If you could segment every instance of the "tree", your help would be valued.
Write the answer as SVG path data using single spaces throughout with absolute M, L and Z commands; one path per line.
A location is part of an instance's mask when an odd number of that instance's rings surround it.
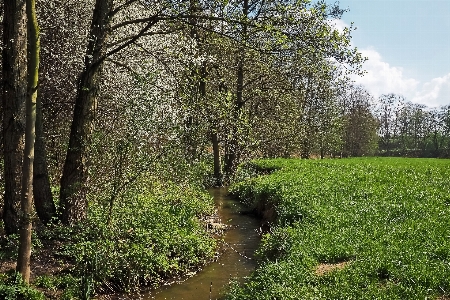
M 26 46 L 27 41 L 26 28 L 26 21 L 25 0 L 8 0 L 4 1 L 3 42 L 4 46 L 2 56 L 3 86 L 2 95 L 4 168 L 5 190 L 3 212 L 3 219 L 6 233 L 9 234 L 17 233 L 19 228 L 18 210 L 19 210 L 21 196 L 20 196 L 22 172 L 22 165 L 24 146 L 25 122 L 25 109 L 27 85 L 26 77 L 27 73 L 26 63 L 27 59 Z
M 46 225 L 51 222 L 56 213 L 56 208 L 54 203 L 52 194 L 47 163 L 47 156 L 45 146 L 45 138 L 43 124 L 43 106 L 41 97 L 37 97 L 36 102 L 36 113 L 35 132 L 36 136 L 35 141 L 33 175 L 33 195 L 35 208 L 38 216 L 42 223 Z
M 240 152 L 237 134 L 237 130 L 239 114 L 244 104 L 244 69 L 246 53 L 245 44 L 248 38 L 248 28 L 247 24 L 243 24 L 238 35 L 238 38 L 240 42 L 237 52 L 236 59 L 237 70 L 236 71 L 236 82 L 235 101 L 233 105 L 233 110 L 232 121 L 236 125 L 232 127 L 230 137 L 226 144 L 225 151 L 225 165 L 224 169 L 225 176 L 229 178 L 231 175 L 235 173 L 239 159 Z M 245 19 L 249 18 L 250 9 L 249 0 L 244 0 L 242 3 L 242 18 Z
M 30 274 L 31 242 L 32 219 L 33 207 L 33 169 L 34 153 L 37 91 L 38 86 L 39 58 L 40 43 L 39 36 L 39 29 L 36 16 L 35 5 L 35 0 L 26 0 L 27 29 L 28 52 L 27 59 L 27 89 L 26 112 L 25 147 L 24 153 L 22 179 L 20 229 L 19 249 L 17 263 L 17 271 L 21 273 L 25 283 L 29 284 Z
M 61 183 L 60 196 L 60 213 L 62 222 L 68 224 L 77 222 L 85 218 L 87 205 L 86 198 L 86 185 L 88 178 L 87 166 L 89 139 L 92 131 L 98 93 L 98 86 L 100 78 L 100 71 L 106 59 L 116 54 L 134 44 L 142 37 L 167 33 L 180 28 L 180 24 L 193 18 L 189 13 L 189 6 L 182 3 L 142 3 L 138 1 L 128 1 L 124 3 L 118 3 L 114 7 L 114 1 L 103 1 L 97 0 L 95 6 L 89 37 L 89 42 L 85 57 L 85 65 L 78 86 L 69 142 Z M 121 13 L 123 19 L 117 18 L 113 25 L 113 18 Z M 127 13 L 129 8 L 133 13 L 133 19 Z M 169 22 L 162 26 L 156 26 L 163 21 Z M 121 35 L 116 33 L 121 33 L 126 36 Z
M 443 143 L 444 152 L 443 155 L 445 157 L 449 157 L 450 155 L 450 105 L 445 105 L 447 106 L 441 107 L 441 113 L 440 122 L 442 127 Z
M 380 127 L 379 131 L 380 137 L 380 150 L 388 155 L 397 148 L 396 144 L 398 144 L 400 130 L 399 127 L 399 110 L 402 108 L 405 101 L 404 97 L 391 93 L 391 94 L 380 95 L 378 102 L 379 102 L 377 110 L 377 117 L 380 123 Z
M 77 222 L 85 217 L 87 204 L 86 197 L 86 190 L 88 179 L 88 151 L 98 97 L 100 74 L 105 62 L 111 60 L 121 52 L 152 36 L 169 34 L 187 27 L 198 27 L 201 31 L 210 32 L 228 38 L 235 51 L 236 66 L 233 70 L 234 76 L 226 76 L 227 95 L 224 99 L 232 100 L 233 104 L 229 113 L 228 132 L 223 132 L 222 137 L 226 150 L 225 170 L 231 174 L 239 161 L 239 157 L 246 147 L 246 138 L 249 134 L 250 110 L 257 100 L 250 97 L 252 88 L 263 81 L 256 76 L 248 76 L 253 65 L 247 65 L 251 52 L 270 53 L 281 47 L 296 45 L 295 52 L 303 47 L 304 53 L 317 53 L 322 57 L 333 57 L 340 62 L 356 65 L 360 62 L 356 51 L 348 51 L 349 31 L 342 35 L 330 30 L 326 18 L 329 14 L 322 4 L 315 7 L 308 5 L 308 1 L 281 3 L 277 1 L 232 1 L 224 3 L 220 1 L 186 1 L 176 2 L 170 1 L 152 2 L 130 1 L 122 2 L 97 0 L 95 7 L 84 68 L 79 81 L 69 142 L 60 188 L 61 220 L 68 224 Z M 186 123 L 182 125 L 193 134 L 199 134 L 199 140 L 209 140 L 210 133 L 218 133 L 216 124 L 210 121 L 209 133 L 204 134 L 198 123 L 192 122 L 186 114 Z M 189 71 L 190 77 L 194 73 L 200 75 L 197 93 L 200 99 L 205 99 L 205 67 L 204 63 L 199 65 L 198 72 Z M 198 153 L 196 148 L 204 143 L 194 143 L 187 141 L 189 152 Z M 150 46 L 141 47 L 142 53 L 155 56 Z M 113 62 L 118 66 L 126 68 L 129 57 L 124 57 L 125 60 Z M 204 45 L 197 47 L 202 51 Z M 214 147 L 217 159 L 217 147 Z M 218 145 L 219 137 L 214 144 Z M 178 90 L 182 95 L 186 92 Z M 318 45 L 315 50 L 312 45 Z M 195 114 L 195 110 L 188 113 Z
M 33 186 L 34 202 L 37 214 L 40 220 L 46 225 L 55 218 L 56 210 L 50 186 L 57 186 L 61 177 L 63 163 L 61 159 L 66 150 L 69 135 L 70 119 L 74 101 L 77 78 L 82 70 L 82 61 L 87 37 L 85 31 L 89 26 L 89 19 L 92 15 L 93 1 L 87 0 L 82 2 L 76 1 L 57 1 L 52 0 L 42 2 L 36 7 L 40 22 L 41 40 L 42 49 L 41 53 L 39 94 L 37 98 L 36 111 L 36 132 Z
M 356 156 L 373 155 L 376 149 L 378 140 L 377 131 L 379 127 L 378 125 L 378 121 L 372 113 L 371 108 L 372 96 L 361 87 L 355 87 L 351 92 L 349 101 L 347 103 L 349 108 L 344 117 L 344 145 L 343 156 Z
M 425 149 L 426 153 L 425 154 L 426 156 L 437 157 L 441 156 L 443 145 L 444 144 L 443 137 L 443 125 L 441 121 L 442 117 L 442 111 L 438 109 L 431 109 L 428 113 L 427 121 L 428 125 L 427 144 Z
M 397 133 L 398 131 L 398 146 L 399 150 L 402 155 L 406 155 L 409 148 L 409 142 L 410 138 L 409 135 L 411 128 L 411 123 L 410 125 L 411 117 L 410 119 L 412 103 L 410 102 L 404 102 L 398 109 L 396 113 L 396 123 L 398 128 Z
M 85 218 L 87 205 L 86 196 L 86 186 L 88 179 L 87 163 L 88 159 L 88 148 L 93 127 L 97 104 L 101 71 L 106 59 L 118 53 L 133 44 L 142 37 L 160 34 L 172 30 L 164 27 L 161 32 L 148 32 L 152 29 L 158 29 L 157 23 L 164 20 L 179 19 L 189 19 L 186 13 L 182 18 L 175 12 L 176 18 L 172 13 L 171 3 L 142 3 L 138 1 L 129 1 L 115 5 L 115 1 L 110 0 L 106 1 L 96 0 L 89 36 L 89 42 L 86 52 L 84 66 L 78 85 L 69 143 L 61 179 L 60 198 L 60 214 L 62 222 L 66 224 L 75 223 Z M 124 15 L 122 19 L 117 18 L 118 22 L 113 24 L 113 18 L 120 13 Z M 131 19 L 127 13 L 128 9 L 132 9 L 135 19 Z M 126 37 L 118 35 L 121 31 Z M 136 16 L 136 12 L 141 15 Z
M 88 176 L 86 162 L 87 147 L 92 129 L 97 99 L 100 76 L 99 72 L 106 57 L 106 43 L 111 27 L 111 21 L 114 1 L 110 0 L 105 1 L 97 0 L 95 6 L 89 36 L 89 43 L 87 47 L 83 71 L 78 82 L 77 93 L 69 141 L 63 174 L 61 178 L 60 195 L 60 218 L 63 223 L 68 224 L 77 222 L 85 218 L 87 205 L 85 194 L 85 185 Z

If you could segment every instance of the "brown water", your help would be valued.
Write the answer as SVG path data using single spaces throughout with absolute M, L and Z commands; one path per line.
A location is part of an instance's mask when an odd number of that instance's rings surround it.
M 219 258 L 217 262 L 212 263 L 192 277 L 181 283 L 162 287 L 145 295 L 143 299 L 148 300 L 152 299 L 159 300 L 167 299 L 188 300 L 201 300 L 220 299 L 221 295 L 228 285 L 231 278 L 243 281 L 255 268 L 256 264 L 253 255 L 260 242 L 260 236 L 258 233 L 260 226 L 259 221 L 255 218 L 245 214 L 245 207 L 237 201 L 229 198 L 225 188 L 210 189 L 211 196 L 213 196 L 221 219 L 223 223 L 232 226 L 226 232 L 224 237 L 225 243 L 224 248 L 224 252 Z

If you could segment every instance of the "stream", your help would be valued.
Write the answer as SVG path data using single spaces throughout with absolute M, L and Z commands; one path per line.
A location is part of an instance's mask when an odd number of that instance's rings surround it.
M 187 300 L 213 300 L 220 299 L 221 294 L 228 285 L 231 278 L 242 281 L 247 276 L 255 269 L 256 265 L 253 255 L 259 244 L 260 240 L 260 236 L 258 233 L 260 226 L 259 220 L 245 213 L 246 209 L 241 203 L 227 196 L 227 192 L 225 188 L 217 188 L 208 190 L 214 198 L 219 216 L 224 224 L 231 227 L 225 231 L 223 252 L 217 261 L 208 265 L 194 276 L 181 283 L 162 287 L 146 294 L 142 299 L 147 300 L 164 300 L 168 299 Z

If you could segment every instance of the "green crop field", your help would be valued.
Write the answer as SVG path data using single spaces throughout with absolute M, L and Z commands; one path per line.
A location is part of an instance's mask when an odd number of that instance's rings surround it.
M 275 210 L 269 233 L 265 234 L 258 254 L 261 259 L 261 265 L 245 284 L 231 286 L 227 299 L 450 299 L 450 160 L 391 158 L 365 158 L 359 159 L 324 160 L 289 160 L 283 159 L 255 161 L 242 167 L 241 174 L 255 174 L 232 185 L 231 192 L 249 205 L 266 211 Z M 272 170 L 270 175 L 256 175 L 264 170 Z

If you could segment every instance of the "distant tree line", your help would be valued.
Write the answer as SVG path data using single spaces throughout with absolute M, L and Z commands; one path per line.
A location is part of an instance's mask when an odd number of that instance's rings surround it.
M 448 105 L 435 108 L 429 108 L 425 105 L 413 103 L 408 101 L 402 96 L 393 94 L 388 94 L 380 96 L 375 112 L 379 121 L 380 125 L 378 133 L 380 137 L 379 144 L 379 154 L 389 156 L 428 157 L 450 157 L 450 106 Z

